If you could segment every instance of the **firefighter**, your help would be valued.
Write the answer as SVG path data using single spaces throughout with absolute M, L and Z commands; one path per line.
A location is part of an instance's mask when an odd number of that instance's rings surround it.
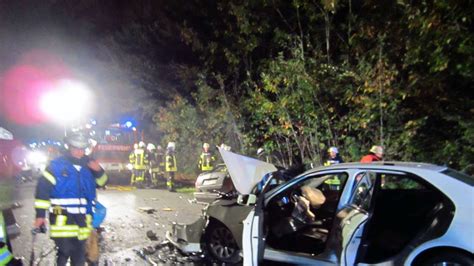
M 174 190 L 174 182 L 175 174 L 177 171 L 177 166 L 175 152 L 175 142 L 169 142 L 167 147 L 165 159 L 165 170 L 168 174 L 167 185 L 168 190 L 173 192 Z
M 335 164 L 343 163 L 344 162 L 338 151 L 338 148 L 336 147 L 330 147 L 328 150 L 329 157 L 327 161 L 324 164 L 324 166 L 329 166 Z
M 154 187 L 156 188 L 158 185 L 158 179 L 160 175 L 161 170 L 160 169 L 160 164 L 163 158 L 163 156 L 161 146 L 158 145 L 161 151 L 161 159 L 156 147 L 153 143 L 149 143 L 147 146 L 148 159 L 149 163 L 149 184 Z
M 337 147 L 330 147 L 328 150 L 329 157 L 327 161 L 324 164 L 324 166 L 329 166 L 335 164 L 343 163 L 343 160 L 339 154 Z M 338 176 L 334 174 L 334 177 L 327 179 L 324 183 L 329 185 L 330 189 L 336 191 L 340 190 L 341 182 Z
M 269 153 L 262 147 L 261 147 L 257 149 L 257 158 L 260 160 L 264 161 L 268 163 L 272 163 L 272 159 Z
M 65 138 L 67 154 L 54 159 L 44 171 L 37 184 L 34 204 L 36 212 L 34 227 L 38 229 L 45 226 L 47 213 L 49 210 L 50 237 L 54 240 L 57 250 L 57 266 L 66 265 L 70 258 L 72 265 L 85 265 L 86 258 L 85 253 L 86 246 L 85 241 L 90 235 L 92 228 L 92 216 L 96 198 L 96 187 L 104 186 L 108 178 L 98 162 L 85 155 L 85 149 L 89 146 L 88 138 L 82 133 L 73 133 Z
M 382 161 L 383 159 L 383 147 L 374 145 L 375 146 L 372 146 L 369 152 L 369 154 L 362 157 L 361 160 L 362 163 L 368 163 L 378 161 Z
M 18 259 L 14 258 L 11 252 L 11 246 L 9 243 L 9 241 L 6 229 L 7 226 L 3 215 L 4 210 L 0 210 L 0 265 L 22 265 L 21 260 L 16 260 Z
M 209 150 L 210 146 L 209 143 L 204 143 L 203 146 L 203 150 L 200 156 L 198 164 L 198 169 L 202 172 L 212 171 L 214 168 L 214 164 L 216 160 L 216 159 L 211 153 Z
M 145 179 L 145 173 L 147 168 L 148 162 L 148 157 L 146 152 L 145 151 L 145 144 L 142 140 L 138 144 L 133 146 L 136 147 L 129 157 L 129 160 L 133 167 L 132 172 L 131 181 L 131 185 L 135 185 L 135 184 L 139 187 L 143 186 Z
M 165 170 L 165 159 L 164 161 L 165 154 L 161 145 L 157 145 L 157 148 L 156 153 L 159 169 L 160 176 L 163 178 L 163 174 Z

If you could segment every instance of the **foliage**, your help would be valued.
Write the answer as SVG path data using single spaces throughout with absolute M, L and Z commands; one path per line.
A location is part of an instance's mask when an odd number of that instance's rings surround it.
M 472 1 L 429 1 L 291 0 L 216 1 L 206 0 L 166 1 L 131 1 L 123 11 L 96 12 L 89 20 L 99 22 L 95 28 L 83 21 L 90 10 L 108 10 L 108 4 L 90 0 L 81 0 L 74 8 L 54 1 L 48 4 L 55 10 L 67 8 L 69 16 L 76 16 L 89 34 L 101 36 L 95 44 L 100 55 L 97 59 L 101 63 L 106 82 L 112 87 L 119 85 L 132 89 L 142 98 L 136 109 L 146 117 L 152 117 L 163 146 L 168 141 L 176 141 L 180 168 L 187 173 L 195 173 L 197 160 L 203 141 L 216 145 L 227 143 L 235 151 L 254 156 L 258 147 L 264 147 L 280 165 L 307 163 L 322 164 L 329 146 L 338 146 L 345 161 L 357 161 L 373 145 L 384 145 L 387 160 L 422 161 L 448 165 L 458 169 L 472 166 L 474 159 L 474 108 L 473 85 L 474 61 L 473 8 Z
M 374 143 L 386 147 L 386 159 L 421 161 L 446 164 L 459 169 L 473 163 L 472 126 L 473 98 L 462 96 L 472 87 L 473 37 L 469 30 L 472 26 L 469 5 L 463 2 L 421 1 L 416 3 L 403 1 L 383 3 L 376 1 L 267 1 L 247 1 L 206 4 L 206 10 L 195 12 L 196 18 L 206 16 L 205 22 L 187 18 L 181 29 L 182 38 L 200 59 L 198 70 L 200 78 L 195 79 L 194 102 L 188 102 L 201 115 L 203 123 L 188 128 L 197 139 L 202 139 L 202 131 L 208 132 L 213 141 L 228 141 L 222 131 L 235 132 L 241 150 L 252 155 L 258 147 L 264 147 L 282 165 L 287 166 L 296 163 L 323 163 L 328 146 L 338 146 L 347 161 L 357 161 Z M 182 127 L 170 122 L 171 129 Z M 197 2 L 192 3 L 196 6 L 202 6 Z

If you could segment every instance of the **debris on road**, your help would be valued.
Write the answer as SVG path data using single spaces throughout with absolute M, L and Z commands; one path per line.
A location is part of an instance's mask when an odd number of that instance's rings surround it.
M 137 255 L 148 263 L 152 265 L 163 265 L 161 264 L 170 265 L 178 264 L 193 265 L 206 265 L 211 262 L 207 256 L 203 253 L 196 253 L 186 254 L 177 249 L 168 241 L 164 241 L 154 246 L 148 246 L 143 248 L 139 250 L 135 250 Z
M 146 233 L 146 235 L 149 239 L 153 241 L 157 241 L 158 239 L 157 235 L 152 230 L 148 230 Z
M 154 214 L 152 213 L 156 212 L 156 209 L 155 209 L 151 207 L 141 207 L 137 208 L 141 211 L 142 211 L 149 214 Z

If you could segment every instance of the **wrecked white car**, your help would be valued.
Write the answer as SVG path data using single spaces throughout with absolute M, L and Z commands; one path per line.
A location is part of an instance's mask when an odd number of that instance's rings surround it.
M 307 172 L 277 187 L 264 187 L 253 208 L 244 222 L 244 232 L 242 237 L 244 265 L 257 265 L 261 263 L 275 262 L 294 265 L 364 265 L 371 264 L 394 265 L 474 265 L 474 227 L 472 216 L 474 209 L 474 178 L 457 172 L 449 168 L 428 164 L 393 162 L 381 162 L 368 164 L 352 163 L 318 168 Z
M 274 165 L 248 157 L 240 155 L 227 151 L 220 150 L 226 164 L 228 171 L 232 178 L 233 184 L 237 191 L 226 193 L 220 192 L 216 200 L 205 207 L 202 211 L 202 215 L 198 220 L 191 224 L 183 224 L 175 223 L 166 234 L 166 238 L 175 246 L 185 253 L 198 252 L 205 252 L 218 262 L 234 263 L 238 262 L 242 259 L 240 255 L 242 248 L 242 236 L 243 226 L 242 222 L 253 208 L 246 203 L 250 202 L 244 195 L 248 195 L 252 190 L 262 179 L 263 175 L 278 170 Z
M 208 251 L 211 256 L 223 262 L 238 262 L 240 252 L 245 266 L 271 262 L 296 265 L 344 265 L 367 264 L 402 265 L 432 265 L 436 264 L 459 265 L 474 265 L 474 242 L 472 238 L 474 231 L 472 219 L 474 196 L 474 178 L 445 167 L 420 163 L 386 162 L 366 164 L 350 163 L 312 169 L 285 182 L 275 181 L 278 172 L 273 172 L 262 162 L 257 163 L 235 154 L 220 151 L 236 188 L 240 194 L 237 200 L 221 199 L 205 208 L 202 218 L 192 225 L 175 225 L 167 235 L 169 240 L 185 252 Z M 269 177 L 261 180 L 257 175 Z

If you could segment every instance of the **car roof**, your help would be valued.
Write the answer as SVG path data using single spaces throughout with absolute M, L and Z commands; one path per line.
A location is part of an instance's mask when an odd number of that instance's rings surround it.
M 312 169 L 307 172 L 315 172 L 323 170 L 335 169 L 345 169 L 350 168 L 361 169 L 396 170 L 408 171 L 417 170 L 427 170 L 431 171 L 440 172 L 447 169 L 449 167 L 431 164 L 427 163 L 413 162 L 384 161 L 383 161 L 367 163 L 354 162 L 352 163 L 346 163 L 336 164 L 329 166 L 323 166 Z

